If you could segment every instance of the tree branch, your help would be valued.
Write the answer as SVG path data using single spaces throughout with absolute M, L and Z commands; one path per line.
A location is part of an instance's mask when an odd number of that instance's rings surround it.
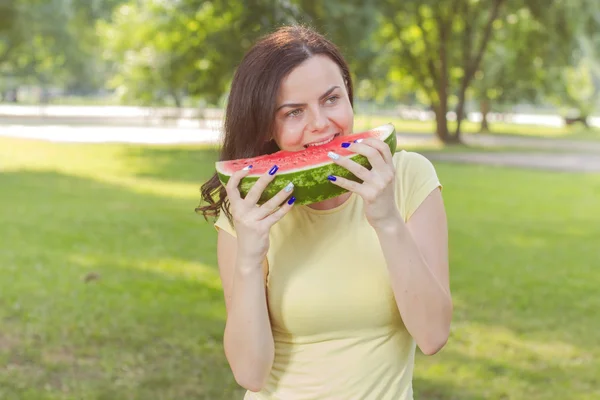
M 457 14 L 458 13 L 459 5 L 464 2 L 460 0 L 454 0 L 451 6 L 451 9 L 447 19 L 444 22 L 446 30 L 449 30 L 451 26 L 452 22 L 452 16 Z M 467 7 L 468 7 L 468 5 L 467 3 Z
M 466 91 L 471 82 L 484 54 L 492 32 L 493 22 L 497 19 L 500 7 L 505 0 L 495 0 L 491 10 L 484 30 L 484 34 L 476 53 L 475 59 L 471 58 L 471 54 L 470 50 L 472 43 L 472 27 L 469 16 L 468 5 L 464 4 L 465 18 L 465 28 L 463 38 L 463 49 L 464 53 L 463 62 L 464 73 L 458 95 L 459 100 L 456 109 L 457 124 L 455 134 L 455 138 L 458 140 L 460 136 L 460 131 L 465 105 Z
M 468 2 L 464 4 L 463 13 L 464 11 L 464 21 L 465 25 L 463 33 L 463 40 L 462 44 L 463 56 L 463 66 L 465 73 L 465 77 L 467 71 L 470 67 L 472 57 L 473 35 L 473 27 L 470 15 L 469 5 Z
M 11 54 L 15 49 L 18 46 L 15 46 L 13 42 L 9 46 L 3 53 L 0 57 L 0 66 L 8 60 Z
M 425 45 L 427 66 L 434 82 L 435 87 L 439 81 L 439 77 L 435 66 L 433 56 L 433 52 L 425 31 L 423 18 L 420 12 L 420 8 L 421 7 L 417 6 L 415 11 L 417 22 L 417 26 L 421 32 L 423 39 L 424 45 Z
M 427 84 L 427 79 L 426 75 L 422 73 L 422 69 L 419 67 L 419 63 L 414 54 L 410 51 L 410 47 L 406 40 L 401 37 L 402 29 L 398 23 L 392 15 L 390 20 L 395 29 L 397 34 L 396 37 L 400 42 L 402 49 L 403 56 L 407 61 L 412 69 L 412 73 L 420 80 L 422 86 L 429 95 L 431 97 L 433 93 L 436 93 L 435 88 Z
M 467 83 L 470 82 L 480 64 L 491 35 L 492 30 L 494 21 L 497 19 L 499 12 L 500 6 L 507 0 L 495 0 L 494 2 L 487 21 L 483 37 L 480 43 L 476 53 L 476 57 L 472 59 L 468 68 L 465 73 L 467 79 Z

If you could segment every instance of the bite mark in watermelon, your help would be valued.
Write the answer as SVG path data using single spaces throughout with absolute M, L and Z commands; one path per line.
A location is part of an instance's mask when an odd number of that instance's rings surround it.
M 311 204 L 335 197 L 348 191 L 332 183 L 326 177 L 330 175 L 340 176 L 360 183 L 362 181 L 346 169 L 336 164 L 326 155 L 332 150 L 342 157 L 349 157 L 370 170 L 371 166 L 367 158 L 341 147 L 341 143 L 372 137 L 382 140 L 390 147 L 393 154 L 396 150 L 397 144 L 396 132 L 393 124 L 387 124 L 364 132 L 338 137 L 326 145 L 311 147 L 298 152 L 281 151 L 271 154 L 250 158 L 216 162 L 216 170 L 222 184 L 226 185 L 233 173 L 249 165 L 253 166 L 250 174 L 243 178 L 239 187 L 241 195 L 245 197 L 251 188 L 258 179 L 275 165 L 279 167 L 275 179 L 267 186 L 258 203 L 262 204 L 271 198 L 284 188 L 290 181 L 295 185 L 293 194 L 296 198 L 296 204 Z

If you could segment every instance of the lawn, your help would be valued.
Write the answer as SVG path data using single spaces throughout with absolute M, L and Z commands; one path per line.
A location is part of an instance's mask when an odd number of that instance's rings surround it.
M 0 138 L 0 398 L 4 400 L 134 400 L 241 399 L 242 393 L 233 380 L 223 355 L 221 340 L 224 323 L 224 308 L 216 264 L 214 228 L 192 212 L 198 201 L 200 182 L 209 176 L 216 150 L 194 146 L 72 145 Z M 600 320 L 594 316 L 600 308 L 598 260 L 600 175 L 557 173 L 438 163 L 437 168 L 444 185 L 450 226 L 451 268 L 455 313 L 451 339 L 442 352 L 432 357 L 418 356 L 415 374 L 415 398 L 426 400 L 508 399 L 512 400 L 591 399 L 600 397 Z

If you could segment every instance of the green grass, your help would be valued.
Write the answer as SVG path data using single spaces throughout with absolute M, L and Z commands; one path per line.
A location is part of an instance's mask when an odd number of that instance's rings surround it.
M 225 360 L 221 342 L 224 319 L 224 307 L 216 263 L 214 228 L 194 213 L 200 182 L 207 178 L 216 156 L 214 149 L 194 146 L 69 145 L 0 138 L 0 220 L 2 224 L 0 251 L 0 398 L 10 400 L 50 400 L 85 399 L 128 400 L 241 399 L 243 391 L 235 385 Z M 592 399 L 600 396 L 600 321 L 595 316 L 600 307 L 597 239 L 600 235 L 599 175 L 556 173 L 438 163 L 450 222 L 451 268 L 455 315 L 450 341 L 441 353 L 432 357 L 418 356 L 415 374 L 415 398 L 424 400 L 527 399 Z
M 490 123 L 491 134 L 500 135 L 505 135 L 521 137 L 534 137 L 579 140 L 600 140 L 600 129 L 596 128 L 587 129 L 583 128 L 579 125 L 568 127 L 555 127 L 502 123 Z M 382 125 L 390 122 L 394 124 L 398 132 L 413 133 L 422 133 L 431 134 L 435 132 L 435 121 L 418 121 L 404 120 L 398 117 L 384 116 L 371 116 L 362 114 L 355 117 L 355 131 L 359 131 Z M 461 131 L 466 134 L 477 134 L 480 128 L 480 124 L 466 121 L 462 123 Z M 449 122 L 449 129 L 454 132 L 456 125 L 454 122 Z

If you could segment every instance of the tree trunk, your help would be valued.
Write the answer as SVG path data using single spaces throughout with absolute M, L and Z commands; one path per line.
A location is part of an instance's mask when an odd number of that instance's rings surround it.
M 485 98 L 483 98 L 480 102 L 480 110 L 482 117 L 482 119 L 479 133 L 486 133 L 490 132 L 488 119 L 488 115 L 490 111 L 490 103 L 489 99 Z
M 438 102 L 434 107 L 436 118 L 436 132 L 439 139 L 444 143 L 448 143 L 450 140 L 447 122 L 448 102 L 448 91 L 449 81 L 448 70 L 447 49 L 446 47 L 448 38 L 447 35 L 447 26 L 442 19 L 438 17 L 439 41 L 439 55 L 440 59 L 439 78 L 437 90 Z
M 177 90 L 173 89 L 172 91 L 171 89 L 171 95 L 174 101 L 177 108 L 181 108 L 182 106 L 182 101 L 180 96 Z
M 454 142 L 460 142 L 461 130 L 461 125 L 465 115 L 465 97 L 463 96 L 458 96 L 460 97 L 459 102 L 457 106 L 456 113 L 456 121 L 457 123 L 455 133 L 452 138 L 453 143 Z
M 38 100 L 40 104 L 48 104 L 50 100 L 50 94 L 48 90 L 44 87 L 42 87 L 41 89 L 40 87 L 39 98 Z
M 12 89 L 11 89 L 6 92 L 5 101 L 12 103 L 18 103 L 18 89 L 16 88 Z
M 456 109 L 457 119 L 457 124 L 455 134 L 450 141 L 458 143 L 462 140 L 460 138 L 461 132 L 461 124 L 464 114 L 466 98 L 466 92 L 480 64 L 492 34 L 493 23 L 498 17 L 500 6 L 507 0 L 495 0 L 490 11 L 486 25 L 483 32 L 483 36 L 474 54 L 471 54 L 471 50 L 467 44 L 473 44 L 473 32 L 467 18 L 467 25 L 465 28 L 463 39 L 466 48 L 462 49 L 464 53 L 463 64 L 463 68 L 464 74 L 461 81 L 461 85 L 458 94 L 459 101 Z
M 447 121 L 447 108 L 446 101 L 443 101 L 444 104 L 437 104 L 432 106 L 435 113 L 436 121 L 436 135 L 442 142 L 447 143 L 449 140 Z

